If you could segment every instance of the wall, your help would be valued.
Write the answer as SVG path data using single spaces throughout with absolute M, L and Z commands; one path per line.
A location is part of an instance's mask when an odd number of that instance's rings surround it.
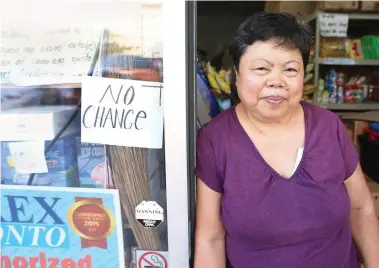
M 230 44 L 236 28 L 249 16 L 256 12 L 264 10 L 265 1 L 197 1 L 197 37 L 198 47 L 207 51 L 210 58 L 218 54 L 222 51 L 225 44 Z
M 210 15 L 206 16 L 202 15 L 197 17 L 197 39 L 198 47 L 208 52 L 208 58 L 211 58 L 218 54 L 222 51 L 224 44 L 230 44 L 235 31 L 238 26 L 247 16 L 235 15 Z

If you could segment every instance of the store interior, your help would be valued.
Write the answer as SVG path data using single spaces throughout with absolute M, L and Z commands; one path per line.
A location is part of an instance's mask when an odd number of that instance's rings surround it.
M 297 16 L 299 20 L 310 24 L 314 32 L 314 41 L 304 81 L 303 100 L 330 110 L 339 115 L 345 125 L 356 148 L 360 155 L 360 162 L 375 203 L 377 216 L 379 219 L 379 165 L 379 102 L 379 42 L 379 31 L 378 27 L 379 17 L 379 3 L 366 1 L 340 1 L 336 2 L 312 1 L 302 1 L 302 6 L 293 1 L 264 1 L 250 2 L 198 2 L 197 47 L 198 60 L 197 73 L 198 101 L 198 126 L 205 124 L 222 112 L 239 102 L 233 80 L 233 63 L 228 49 L 237 26 L 252 13 L 261 11 L 278 12 L 287 12 Z M 322 14 L 333 14 L 347 21 L 347 29 L 340 37 L 329 33 L 335 29 L 322 28 L 323 23 Z
M 253 13 L 261 11 L 282 12 L 288 12 L 298 17 L 298 19 L 310 24 L 315 34 L 310 60 L 306 70 L 304 85 L 303 100 L 330 110 L 338 114 L 344 122 L 361 157 L 361 164 L 374 196 L 378 195 L 379 170 L 375 165 L 379 160 L 379 97 L 379 67 L 379 55 L 376 54 L 379 48 L 376 44 L 378 36 L 379 9 L 375 2 L 354 1 L 350 2 L 325 2 L 305 1 L 302 6 L 292 1 L 284 1 L 250 2 L 235 2 L 198 2 L 198 11 L 197 39 L 198 65 L 197 74 L 198 90 L 202 97 L 198 106 L 198 125 L 204 124 L 221 112 L 238 103 L 232 76 L 232 62 L 228 48 L 236 27 L 246 18 Z M 344 37 L 324 36 L 321 28 L 316 26 L 318 22 L 318 12 L 348 15 L 348 23 L 347 32 Z

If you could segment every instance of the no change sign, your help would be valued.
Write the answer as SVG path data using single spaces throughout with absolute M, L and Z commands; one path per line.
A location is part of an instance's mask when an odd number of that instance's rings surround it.
M 159 252 L 155 251 L 151 251 L 137 250 L 136 253 L 138 268 L 168 268 L 168 260 L 167 262 L 168 256 L 168 252 L 159 251 Z

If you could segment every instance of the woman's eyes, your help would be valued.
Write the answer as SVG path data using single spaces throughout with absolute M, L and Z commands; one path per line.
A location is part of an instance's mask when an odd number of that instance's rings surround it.
M 268 71 L 268 69 L 264 67 L 257 67 L 259 68 L 255 68 L 254 70 L 259 71 Z
M 259 68 L 254 68 L 255 71 L 262 71 L 260 72 L 265 71 L 269 71 L 269 69 L 265 67 L 257 67 Z M 299 72 L 295 69 L 293 68 L 288 68 L 283 71 L 288 72 L 294 73 Z
M 293 68 L 288 68 L 286 69 L 285 70 L 285 71 L 290 72 L 297 72 L 297 70 Z
M 270 72 L 271 70 L 269 68 L 263 67 L 258 67 L 253 69 L 257 74 L 265 74 Z M 294 68 L 287 68 L 283 70 L 286 75 L 293 76 L 295 75 L 299 72 Z

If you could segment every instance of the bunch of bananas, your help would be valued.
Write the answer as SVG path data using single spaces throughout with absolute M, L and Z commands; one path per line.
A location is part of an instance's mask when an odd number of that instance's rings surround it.
M 315 92 L 316 88 L 316 85 L 312 82 L 313 76 L 313 74 L 314 64 L 310 63 L 306 66 L 306 75 L 304 79 L 303 98 L 305 100 L 309 100 L 311 99 L 311 95 Z
M 217 95 L 223 95 L 225 94 L 230 95 L 231 93 L 230 80 L 230 71 L 221 70 L 218 74 L 215 70 L 211 65 L 210 62 L 208 62 L 205 69 L 205 72 L 208 80 L 213 92 Z

